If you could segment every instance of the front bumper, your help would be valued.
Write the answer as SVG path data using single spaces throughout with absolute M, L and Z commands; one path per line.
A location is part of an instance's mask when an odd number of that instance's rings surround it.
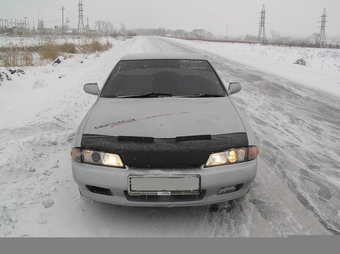
M 247 194 L 251 183 L 254 179 L 257 173 L 258 157 L 254 160 L 237 164 L 220 166 L 207 168 L 163 169 L 133 169 L 129 168 L 123 169 L 91 165 L 72 161 L 72 169 L 73 177 L 77 184 L 82 195 L 90 199 L 102 202 L 125 206 L 154 207 L 198 206 L 219 203 L 243 197 Z M 128 175 L 170 176 L 179 175 L 200 175 L 200 194 L 198 195 L 142 196 L 130 196 L 128 193 Z M 223 194 L 217 194 L 221 189 L 229 186 L 235 186 L 236 190 Z

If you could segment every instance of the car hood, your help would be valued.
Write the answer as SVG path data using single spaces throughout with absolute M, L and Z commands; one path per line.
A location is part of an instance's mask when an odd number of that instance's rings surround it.
M 234 106 L 228 97 L 214 98 L 166 98 L 99 98 L 89 113 L 83 134 L 87 134 L 117 136 L 131 136 L 161 138 L 172 138 L 185 136 L 204 135 L 216 135 L 229 133 L 246 132 L 243 124 Z

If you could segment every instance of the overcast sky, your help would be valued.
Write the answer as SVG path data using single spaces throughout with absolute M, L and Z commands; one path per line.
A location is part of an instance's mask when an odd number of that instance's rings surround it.
M 340 0 L 220 0 L 82 0 L 84 13 L 84 24 L 87 24 L 88 17 L 91 30 L 94 28 L 94 23 L 99 20 L 111 22 L 118 30 L 123 22 L 127 29 L 148 28 L 182 29 L 190 32 L 194 29 L 203 29 L 216 35 L 240 36 L 253 35 L 257 36 L 259 29 L 259 24 L 262 6 L 265 5 L 266 17 L 265 27 L 267 38 L 271 38 L 270 31 L 274 30 L 282 36 L 299 36 L 304 38 L 320 31 L 320 20 L 325 7 L 327 16 L 326 31 L 326 37 L 340 37 Z M 31 27 L 37 26 L 37 19 L 43 20 L 46 27 L 60 26 L 62 22 L 62 5 L 65 9 L 64 17 L 70 21 L 69 27 L 78 28 L 78 6 L 79 0 L 0 0 L 0 27 L 2 20 L 24 20 L 25 16 Z

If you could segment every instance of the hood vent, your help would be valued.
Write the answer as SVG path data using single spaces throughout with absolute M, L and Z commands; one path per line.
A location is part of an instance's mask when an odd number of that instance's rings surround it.
M 212 136 L 210 135 L 198 135 L 196 136 L 188 136 L 176 137 L 176 141 L 178 142 L 185 141 L 202 140 L 211 140 L 212 138 Z
M 118 142 L 136 142 L 149 143 L 153 143 L 154 139 L 153 137 L 142 137 L 126 136 L 118 136 Z

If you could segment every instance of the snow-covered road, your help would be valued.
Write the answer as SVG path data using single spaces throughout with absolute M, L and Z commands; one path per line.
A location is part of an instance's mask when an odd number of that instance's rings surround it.
M 340 98 L 322 91 L 309 88 L 287 78 L 231 60 L 221 54 L 212 53 L 207 47 L 190 42 L 154 37 L 137 37 L 124 42 L 116 41 L 113 49 L 101 55 L 88 57 L 78 56 L 66 59 L 60 65 L 25 68 L 26 75 L 13 76 L 13 81 L 4 83 L 0 88 L 0 236 L 37 236 L 152 237 L 177 237 L 181 236 L 198 237 L 268 237 L 295 235 L 323 235 L 340 233 L 340 159 L 337 155 L 340 148 Z M 226 81 L 239 81 L 242 85 L 242 91 L 232 97 L 247 116 L 259 141 L 260 159 L 258 174 L 250 192 L 245 198 L 224 205 L 216 212 L 210 211 L 208 207 L 173 208 L 147 208 L 123 207 L 83 200 L 79 194 L 71 173 L 69 152 L 74 134 L 82 118 L 96 98 L 84 93 L 81 87 L 87 82 L 97 82 L 101 85 L 117 61 L 126 53 L 155 52 L 161 51 L 200 52 L 210 59 L 215 68 Z

